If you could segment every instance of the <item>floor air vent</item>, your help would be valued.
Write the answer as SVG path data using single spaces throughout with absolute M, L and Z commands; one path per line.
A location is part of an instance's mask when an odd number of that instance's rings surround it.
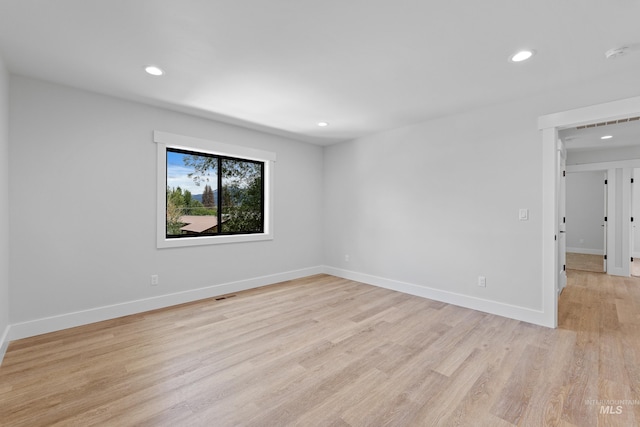
M 235 297 L 237 295 L 233 294 L 235 295 L 229 295 L 217 297 L 215 298 L 217 301 Z

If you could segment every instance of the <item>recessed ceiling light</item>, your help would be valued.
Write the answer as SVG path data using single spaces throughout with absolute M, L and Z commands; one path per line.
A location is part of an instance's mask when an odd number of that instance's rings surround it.
M 325 127 L 329 125 L 329 123 L 324 121 L 322 121 L 317 123 L 317 126 L 321 127 Z
M 535 53 L 535 51 L 533 50 L 521 50 L 511 56 L 510 59 L 511 62 L 521 62 L 531 58 Z
M 610 135 L 604 135 L 606 136 L 603 136 L 599 139 L 605 140 L 610 139 L 614 136 Z
M 145 67 L 145 71 L 149 74 L 155 76 L 162 76 L 164 73 L 164 71 L 160 68 L 156 66 L 152 65 L 150 65 Z

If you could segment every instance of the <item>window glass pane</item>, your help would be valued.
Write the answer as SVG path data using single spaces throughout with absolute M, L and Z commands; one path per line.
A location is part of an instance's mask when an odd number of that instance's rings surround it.
M 236 159 L 230 159 L 222 158 L 221 163 L 222 187 L 221 191 L 222 233 L 244 233 L 263 232 L 263 163 Z
M 218 158 L 214 156 L 167 149 L 167 179 L 166 236 L 170 237 L 211 235 L 219 233 L 218 226 L 217 199 L 218 189 Z

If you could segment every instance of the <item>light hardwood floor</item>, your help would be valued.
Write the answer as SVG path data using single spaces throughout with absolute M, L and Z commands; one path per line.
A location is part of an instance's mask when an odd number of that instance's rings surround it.
M 578 270 L 594 272 L 600 273 L 604 272 L 604 260 L 602 255 L 583 254 L 567 252 L 566 255 L 566 268 L 572 270 Z
M 630 274 L 635 277 L 640 277 L 640 259 L 634 259 L 634 260 L 631 264 L 630 270 Z
M 569 270 L 578 270 L 596 272 L 604 272 L 603 259 L 602 255 L 596 255 L 582 254 L 567 252 L 566 255 L 566 268 Z M 640 259 L 636 259 L 630 263 L 630 274 L 635 277 L 640 277 Z
M 634 426 L 640 422 L 640 279 L 628 279 L 584 272 L 570 272 L 568 286 L 560 297 L 559 328 L 554 330 L 323 275 L 244 292 L 223 300 L 212 299 L 11 342 L 0 371 L 0 424 L 4 426 L 238 426 L 383 426 L 493 426 Z

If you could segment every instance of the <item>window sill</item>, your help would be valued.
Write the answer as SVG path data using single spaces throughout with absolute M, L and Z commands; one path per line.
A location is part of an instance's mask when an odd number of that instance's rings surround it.
M 272 234 L 262 233 L 258 233 L 256 234 L 234 235 L 213 236 L 205 237 L 189 237 L 168 239 L 166 238 L 158 239 L 156 247 L 160 249 L 165 248 L 186 247 L 195 246 L 210 245 L 236 243 L 273 240 Z

